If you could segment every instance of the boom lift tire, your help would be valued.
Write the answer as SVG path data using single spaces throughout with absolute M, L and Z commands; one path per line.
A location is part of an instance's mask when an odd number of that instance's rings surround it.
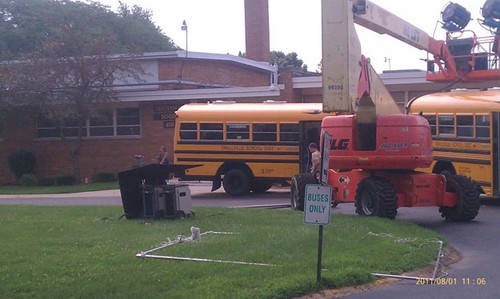
M 250 193 L 250 180 L 248 174 L 244 170 L 240 169 L 231 169 L 224 175 L 223 182 L 223 187 L 227 194 L 234 196 L 241 196 L 246 195 Z
M 355 206 L 357 214 L 363 216 L 376 216 L 390 219 L 394 219 L 397 214 L 397 198 L 395 190 L 389 180 L 379 177 L 368 177 L 360 182 L 357 188 L 355 198 Z
M 291 209 L 303 211 L 304 210 L 305 188 L 307 184 L 318 184 L 318 180 L 313 174 L 307 173 L 302 173 L 304 174 L 299 174 L 292 177 L 291 182 Z
M 447 179 L 446 188 L 446 192 L 455 192 L 457 195 L 457 204 L 453 207 L 440 207 L 439 211 L 446 221 L 472 221 L 477 215 L 480 207 L 479 194 L 476 184 L 470 179 L 464 176 L 445 173 L 446 179 Z

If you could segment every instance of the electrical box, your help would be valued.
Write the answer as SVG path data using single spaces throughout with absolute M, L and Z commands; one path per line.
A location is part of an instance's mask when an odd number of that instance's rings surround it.
M 166 210 L 166 217 L 184 218 L 192 213 L 192 206 L 191 193 L 188 185 L 167 185 L 163 186 L 165 194 Z
M 162 218 L 169 217 L 182 219 L 191 215 L 192 213 L 192 206 L 191 193 L 188 185 L 180 185 L 168 184 L 166 185 L 160 185 L 154 186 L 146 185 L 142 187 L 143 203 L 143 217 L 148 218 Z

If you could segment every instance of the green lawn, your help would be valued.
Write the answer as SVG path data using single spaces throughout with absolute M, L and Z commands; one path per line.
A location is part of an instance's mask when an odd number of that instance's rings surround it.
M 118 182 L 111 182 L 109 183 L 100 183 L 86 184 L 67 186 L 35 186 L 31 187 L 15 186 L 0 186 L 0 195 L 19 194 L 49 194 L 70 193 L 83 192 L 105 190 L 116 189 L 120 188 Z
M 320 284 L 316 283 L 316 271 L 318 226 L 303 223 L 303 213 L 291 210 L 235 209 L 196 207 L 195 216 L 182 220 L 167 219 L 159 220 L 140 219 L 136 220 L 117 219 L 123 212 L 121 207 L 59 207 L 2 206 L 0 210 L 0 298 L 238 298 L 287 298 L 324 289 L 366 283 L 374 280 L 372 272 L 397 274 L 431 264 L 435 260 L 439 246 L 434 240 L 443 238 L 433 232 L 404 221 L 334 214 L 330 225 L 325 226 L 322 280 Z M 198 226 L 202 232 L 215 231 L 239 233 L 234 235 L 203 235 L 200 240 L 175 245 L 153 254 L 274 264 L 275 267 L 137 258 L 135 254 L 157 246 L 168 238 L 174 239 L 179 235 L 190 236 L 190 226 Z

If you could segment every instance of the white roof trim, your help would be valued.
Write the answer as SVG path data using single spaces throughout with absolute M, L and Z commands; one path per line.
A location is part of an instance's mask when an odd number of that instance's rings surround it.
M 322 77 L 320 76 L 311 76 L 307 77 L 294 77 L 292 80 L 293 88 L 299 89 L 310 88 L 321 88 L 322 86 Z
M 426 73 L 425 71 L 403 71 L 399 72 L 395 72 L 378 74 L 384 84 L 388 86 L 392 85 L 407 84 L 434 84 L 433 82 L 427 81 L 425 77 Z M 297 89 L 312 88 L 322 88 L 322 76 L 310 76 L 308 77 L 294 77 L 292 80 L 293 84 L 293 88 Z
M 143 53 L 139 59 L 164 59 L 175 58 L 194 59 L 213 60 L 231 62 L 237 63 L 260 69 L 270 72 L 278 72 L 278 67 L 270 64 L 266 62 L 260 62 L 237 56 L 229 54 L 219 54 L 200 52 L 196 52 L 188 51 L 186 57 L 186 51 L 180 51 L 158 52 L 153 52 Z
M 240 98 L 257 97 L 274 97 L 280 95 L 280 86 L 259 86 L 257 87 L 241 87 L 219 88 L 197 89 L 175 90 L 136 91 L 136 92 L 129 91 L 129 92 L 124 91 L 119 93 L 120 102 L 143 102 L 169 100 L 187 100 L 210 99 Z

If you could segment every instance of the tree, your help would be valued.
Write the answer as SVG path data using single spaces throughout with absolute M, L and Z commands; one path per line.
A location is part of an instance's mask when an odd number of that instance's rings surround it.
M 86 45 L 85 51 L 71 57 L 61 56 L 61 52 L 67 51 L 65 43 L 52 43 L 42 48 L 40 52 L 35 53 L 20 62 L 9 65 L 10 88 L 8 93 L 9 97 L 16 105 L 17 110 L 31 111 L 26 115 L 33 115 L 34 112 L 46 119 L 54 121 L 59 127 L 59 133 L 70 153 L 75 179 L 80 182 L 79 159 L 82 147 L 83 129 L 86 125 L 87 120 L 101 116 L 100 112 L 113 102 L 118 101 L 117 93 L 112 87 L 116 80 L 124 81 L 132 79 L 136 82 L 141 81 L 140 77 L 144 72 L 134 56 L 111 56 L 107 54 L 112 41 L 104 37 Z M 76 144 L 67 140 L 63 128 L 69 121 L 79 129 Z
M 114 45 L 110 50 L 114 53 L 168 51 L 180 48 L 174 44 L 170 38 L 162 33 L 160 28 L 154 25 L 151 12 L 138 6 L 129 7 L 121 3 L 118 13 L 114 13 L 106 6 L 94 1 L 80 2 L 65 0 L 0 0 L 0 54 L 3 59 L 16 59 L 27 53 L 35 51 L 45 44 L 61 40 L 61 25 L 72 24 L 75 18 L 91 20 L 93 22 L 85 24 L 85 30 L 81 36 L 88 40 L 98 36 L 111 35 L 116 37 Z
M 143 52 L 168 51 L 181 49 L 174 44 L 170 37 L 163 34 L 161 28 L 155 25 L 152 20 L 152 12 L 136 5 L 130 7 L 121 2 L 118 11 L 118 17 L 115 21 L 117 25 L 116 29 L 118 36 L 118 38 L 124 46 L 125 50 L 132 48 L 138 51 Z
M 120 35 L 102 30 L 98 27 L 90 27 L 86 26 L 102 21 L 100 14 L 87 13 L 79 14 L 81 2 L 73 14 L 67 11 L 54 17 L 51 29 L 54 36 L 41 40 L 36 48 L 23 46 L 23 50 L 30 49 L 29 53 L 24 51 L 17 61 L 4 61 L 0 66 L 0 103 L 1 113 L 16 116 L 21 109 L 27 115 L 39 114 L 52 119 L 61 127 L 59 131 L 71 155 L 75 178 L 80 182 L 79 159 L 82 148 L 82 130 L 89 119 L 99 117 L 101 110 L 119 99 L 113 85 L 115 81 L 127 82 L 128 79 L 139 83 L 144 72 L 137 60 L 138 53 L 132 51 L 135 45 L 129 45 L 129 53 L 125 55 L 110 54 L 123 44 L 119 41 Z M 69 142 L 64 135 L 63 124 L 69 120 L 78 128 L 78 137 L 76 142 Z M 53 5 L 72 2 L 42 0 Z M 32 1 L 19 0 L 27 3 Z
M 303 71 L 307 71 L 307 65 L 303 64 L 303 60 L 299 59 L 297 53 L 293 52 L 285 55 L 284 52 L 280 51 L 271 51 L 271 61 L 272 63 L 277 65 L 282 68 L 288 67 L 299 68 L 305 70 Z

